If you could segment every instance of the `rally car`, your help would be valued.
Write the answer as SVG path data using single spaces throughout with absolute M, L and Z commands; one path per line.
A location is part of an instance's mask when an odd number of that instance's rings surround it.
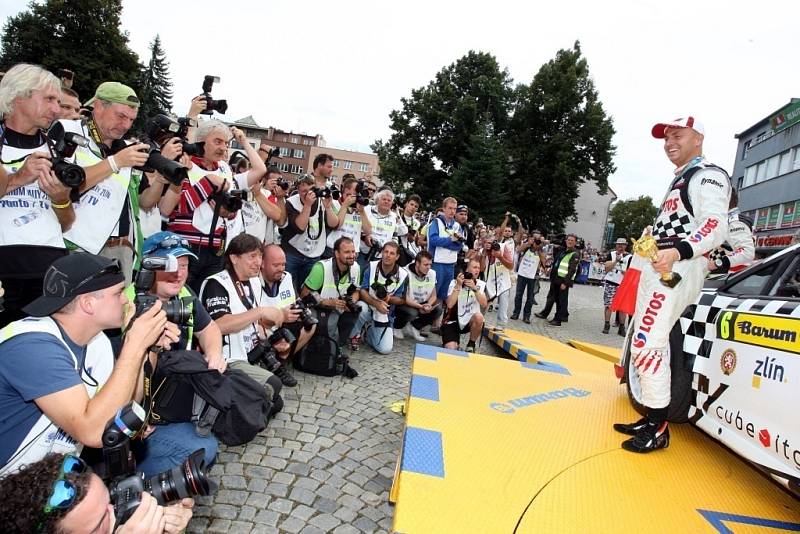
M 708 281 L 695 303 L 688 307 L 670 334 L 671 373 L 671 403 L 669 407 L 669 420 L 673 422 L 690 422 L 770 474 L 800 497 L 800 244 L 788 248 L 735 274 Z M 633 369 L 630 347 L 632 332 L 631 327 L 623 349 L 619 375 L 627 387 L 632 404 L 643 414 L 640 385 Z

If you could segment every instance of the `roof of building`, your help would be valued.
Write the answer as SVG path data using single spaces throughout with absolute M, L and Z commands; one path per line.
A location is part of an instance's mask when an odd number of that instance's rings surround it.
M 234 124 L 237 124 L 249 126 L 257 128 L 263 128 L 255 120 L 251 114 L 245 117 L 234 121 Z
M 775 115 L 784 108 L 788 105 L 793 104 L 800 101 L 800 98 L 792 97 L 788 103 L 782 105 L 777 109 L 749 127 L 739 133 L 734 135 L 735 140 L 742 137 L 766 123 Z

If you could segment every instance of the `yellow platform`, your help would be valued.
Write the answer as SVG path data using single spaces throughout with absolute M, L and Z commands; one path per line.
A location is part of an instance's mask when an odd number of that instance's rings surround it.
M 624 437 L 611 431 L 612 422 L 635 420 L 638 416 L 629 405 L 624 389 L 615 381 L 611 363 L 550 340 L 514 336 L 504 336 L 517 344 L 516 354 L 523 354 L 524 362 L 417 345 L 409 397 L 400 467 L 392 493 L 396 500 L 394 530 L 401 533 L 624 532 L 763 532 L 800 531 L 800 503 L 716 442 L 689 425 L 674 425 L 671 448 L 645 456 L 630 454 L 619 448 Z
M 619 348 L 603 345 L 590 343 L 577 340 L 569 340 L 568 343 L 575 348 L 582 351 L 601 358 L 612 363 L 620 363 L 621 348 Z

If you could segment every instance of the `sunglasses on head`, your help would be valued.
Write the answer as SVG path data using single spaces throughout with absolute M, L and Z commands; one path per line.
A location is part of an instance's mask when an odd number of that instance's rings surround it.
M 187 239 L 176 236 L 172 236 L 164 239 L 157 244 L 154 250 L 163 249 L 170 249 L 178 247 L 189 248 L 189 243 Z
M 53 489 L 47 501 L 43 510 L 42 519 L 38 526 L 37 531 L 41 532 L 45 517 L 55 510 L 62 510 L 70 508 L 76 501 L 78 494 L 78 488 L 69 480 L 66 477 L 71 474 L 77 475 L 88 471 L 88 466 L 81 458 L 70 455 L 66 455 L 60 468 L 58 476 L 53 485 Z
M 114 275 L 122 273 L 120 264 L 118 260 L 110 260 L 113 262 L 106 267 L 86 278 L 82 281 L 69 292 L 70 297 L 71 296 L 79 295 L 82 287 L 88 284 L 92 281 L 107 275 Z

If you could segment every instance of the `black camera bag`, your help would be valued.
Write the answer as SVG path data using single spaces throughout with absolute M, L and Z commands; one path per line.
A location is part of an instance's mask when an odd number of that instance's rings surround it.
M 300 371 L 323 376 L 331 376 L 342 375 L 348 378 L 355 378 L 358 374 L 349 364 L 349 358 L 343 354 L 342 349 L 336 341 L 328 335 L 326 326 L 328 317 L 327 313 L 321 312 L 319 325 L 315 334 L 304 348 L 292 358 L 293 366 Z

